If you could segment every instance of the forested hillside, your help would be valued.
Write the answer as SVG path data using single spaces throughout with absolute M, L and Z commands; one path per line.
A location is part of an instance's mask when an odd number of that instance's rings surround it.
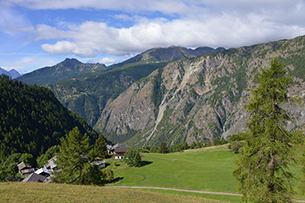
M 223 48 L 199 47 L 193 50 L 182 47 L 177 47 L 174 46 L 166 48 L 154 48 L 146 51 L 120 63 L 111 65 L 107 67 L 102 64 L 81 63 L 75 59 L 68 59 L 54 66 L 38 69 L 17 79 L 28 84 L 46 85 L 52 90 L 63 105 L 83 118 L 92 126 L 94 126 L 107 102 L 114 99 L 136 81 L 148 75 L 155 70 L 159 68 L 163 68 L 169 62 L 193 57 L 216 52 L 225 49 Z
M 9 155 L 13 153 L 28 153 L 32 154 L 36 157 L 44 152 L 50 147 L 60 143 L 60 138 L 77 126 L 82 133 L 87 133 L 93 142 L 97 137 L 97 133 L 80 117 L 69 111 L 60 103 L 49 89 L 43 87 L 27 85 L 17 80 L 11 80 L 8 76 L 2 75 L 0 77 L 0 129 L 0 138 L 1 142 L 0 147 L 0 163 Z
M 94 73 L 82 75 L 69 80 L 61 80 L 54 84 L 47 85 L 55 94 L 58 99 L 69 109 L 86 120 L 90 126 L 94 126 L 107 102 L 112 101 L 132 84 L 136 81 L 148 75 L 156 69 L 164 67 L 168 63 L 153 63 L 152 64 L 138 63 L 103 73 Z

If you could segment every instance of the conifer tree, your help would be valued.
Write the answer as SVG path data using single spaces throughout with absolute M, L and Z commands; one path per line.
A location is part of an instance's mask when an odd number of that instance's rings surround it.
M 234 171 L 233 174 L 239 182 L 238 191 L 242 193 L 244 201 L 259 202 L 292 202 L 292 192 L 291 182 L 293 175 L 289 169 L 289 165 L 294 159 L 295 154 L 291 145 L 299 140 L 295 133 L 289 132 L 284 128 L 286 123 L 292 119 L 282 106 L 290 100 L 287 94 L 287 88 L 293 78 L 287 76 L 287 68 L 276 59 L 271 59 L 271 68 L 261 68 L 257 75 L 257 79 L 259 84 L 257 88 L 252 91 L 252 96 L 245 108 L 249 112 L 251 117 L 249 122 L 247 123 L 248 131 L 242 134 L 242 137 L 245 141 L 243 149 L 240 153 L 239 159 L 236 161 L 237 167 Z
M 99 136 L 94 145 L 94 149 L 93 147 L 95 157 L 105 158 L 105 157 L 107 154 L 107 146 L 105 138 L 102 134 L 101 132 L 99 135 Z
M 166 142 L 163 142 L 163 140 L 160 144 L 160 146 L 158 150 L 158 153 L 168 153 L 169 151 L 169 150 L 167 146 Z
M 97 185 L 102 183 L 104 177 L 102 172 L 98 170 L 96 166 L 90 163 L 94 158 L 89 156 L 91 151 L 90 140 L 86 134 L 82 136 L 78 128 L 76 127 L 66 135 L 65 138 L 61 138 L 61 144 L 59 147 L 60 151 L 57 156 L 57 160 L 56 164 L 60 170 L 55 175 L 54 182 L 77 184 L 83 185 L 86 184 L 93 184 Z

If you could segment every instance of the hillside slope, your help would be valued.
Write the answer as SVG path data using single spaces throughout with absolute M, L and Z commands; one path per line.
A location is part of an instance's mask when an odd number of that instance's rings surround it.
M 128 64 L 141 62 L 148 63 L 154 63 L 167 62 L 176 61 L 189 58 L 196 57 L 212 53 L 223 50 L 225 49 L 221 47 L 215 49 L 210 47 L 199 47 L 193 50 L 194 49 L 188 49 L 184 47 L 172 46 L 171 47 L 163 48 L 155 48 L 148 50 L 129 59 L 121 63 L 112 65 L 111 67 L 112 69 L 114 68 L 121 67 Z
M 7 75 L 13 78 L 13 79 L 19 77 L 21 74 L 14 69 L 10 70 L 11 71 L 7 71 L 3 69 L 0 67 L 0 75 L 3 74 Z
M 110 66 L 108 71 L 104 72 L 83 74 L 64 80 L 59 81 L 56 83 L 47 85 L 55 94 L 58 99 L 69 109 L 85 119 L 91 126 L 95 125 L 100 115 L 106 104 L 110 102 L 123 92 L 132 84 L 142 78 L 147 76 L 155 70 L 166 66 L 169 61 L 188 58 L 195 56 L 216 52 L 224 48 L 220 48 L 216 49 L 207 47 L 201 47 L 194 50 L 188 49 L 181 47 L 171 47 L 167 48 L 157 48 L 149 50 L 138 55 L 121 63 Z
M 165 141 L 169 144 L 178 144 L 185 141 L 189 143 L 196 142 L 203 140 L 225 137 L 244 130 L 248 116 L 243 108 L 250 96 L 250 89 L 255 87 L 254 75 L 261 66 L 269 66 L 270 60 L 274 57 L 279 57 L 290 69 L 289 74 L 294 77 L 293 85 L 289 88 L 290 94 L 303 93 L 305 85 L 305 36 L 289 40 L 284 40 L 234 49 L 230 49 L 204 56 L 171 63 L 162 69 L 157 70 L 147 77 L 133 84 L 124 92 L 114 100 L 107 104 L 94 128 L 103 132 L 106 137 L 114 141 L 124 142 L 130 146 L 154 146 L 159 145 L 161 141 Z M 290 111 L 297 113 L 298 119 L 296 123 L 290 123 L 288 128 L 293 128 L 301 124 L 305 120 L 303 107 L 286 106 Z
M 75 114 L 69 111 L 59 102 L 51 91 L 45 87 L 31 86 L 16 80 L 12 80 L 7 76 L 2 75 L 0 78 L 0 118 L 1 116 L 0 125 L 0 162 L 13 153 L 30 153 L 35 157 L 46 151 L 50 147 L 60 143 L 60 138 L 70 131 L 76 126 L 80 129 L 81 133 L 87 133 L 93 142 L 97 137 L 97 133 L 81 118 Z
M 54 83 L 62 79 L 65 79 L 79 75 L 87 73 L 98 72 L 103 72 L 109 69 L 104 64 L 100 64 L 82 63 L 76 59 L 68 59 L 68 58 L 63 61 L 59 63 L 54 66 L 41 68 L 29 73 L 23 75 L 19 77 L 18 76 L 18 80 L 23 81 L 22 82 L 30 85 L 34 84 L 39 85 L 45 85 L 50 83 Z

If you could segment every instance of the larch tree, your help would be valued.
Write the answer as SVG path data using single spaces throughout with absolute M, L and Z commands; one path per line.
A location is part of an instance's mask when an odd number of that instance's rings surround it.
M 91 185 L 89 184 L 99 185 L 103 184 L 104 175 L 102 171 L 98 170 L 98 168 L 90 162 L 95 158 L 89 155 L 93 154 L 91 152 L 90 139 L 86 134 L 82 136 L 78 128 L 76 127 L 69 132 L 66 136 L 61 138 L 61 143 L 59 146 L 59 152 L 57 156 L 57 160 L 56 164 L 60 170 L 56 173 L 53 179 L 54 182 L 74 184 L 85 185 Z
M 160 144 L 160 146 L 158 150 L 158 153 L 168 153 L 169 151 L 169 150 L 167 146 L 166 142 L 163 142 L 163 140 Z
M 96 157 L 103 158 L 103 160 L 106 156 L 108 152 L 107 149 L 107 145 L 105 137 L 100 133 L 98 138 L 95 143 L 93 148 L 94 156 Z
M 245 107 L 250 115 L 250 121 L 247 123 L 248 131 L 242 134 L 245 143 L 236 162 L 237 168 L 233 171 L 233 175 L 239 181 L 238 191 L 242 193 L 242 197 L 243 201 L 260 202 L 268 202 L 272 203 L 277 202 L 292 202 L 292 198 L 293 190 L 291 185 L 291 181 L 294 177 L 289 168 L 289 163 L 294 162 L 295 153 L 293 145 L 301 140 L 295 133 L 288 131 L 284 128 L 288 121 L 293 119 L 284 108 L 285 103 L 289 102 L 290 98 L 287 93 L 287 88 L 293 79 L 287 75 L 288 69 L 276 59 L 271 59 L 270 68 L 261 68 L 257 75 L 258 87 L 252 91 L 252 97 Z

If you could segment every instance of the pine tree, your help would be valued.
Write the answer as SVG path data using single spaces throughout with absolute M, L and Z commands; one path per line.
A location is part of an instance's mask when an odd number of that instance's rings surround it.
M 105 158 L 105 157 L 107 154 L 107 146 L 105 138 L 102 134 L 101 132 L 99 135 L 99 137 L 96 141 L 94 145 L 94 149 L 93 147 L 95 157 Z
M 98 168 L 89 162 L 94 158 L 89 156 L 91 150 L 89 137 L 85 134 L 86 135 L 82 136 L 78 128 L 76 127 L 66 135 L 65 138 L 61 138 L 61 144 L 59 147 L 60 152 L 57 156 L 57 161 L 56 163 L 60 170 L 55 175 L 54 182 L 66 183 L 75 184 L 82 184 L 80 185 L 89 184 L 102 184 L 103 173 L 97 169 Z
M 166 142 L 163 142 L 163 140 L 160 144 L 160 146 L 158 150 L 158 153 L 168 153 L 169 152 Z
M 293 176 L 289 169 L 289 165 L 294 159 L 295 154 L 292 147 L 293 143 L 298 142 L 298 137 L 293 133 L 288 131 L 284 128 L 286 123 L 292 119 L 289 115 L 287 111 L 283 109 L 283 105 L 290 101 L 287 92 L 287 88 L 293 78 L 287 76 L 287 68 L 276 59 L 271 59 L 271 68 L 261 68 L 257 76 L 259 85 L 256 89 L 252 91 L 253 94 L 245 109 L 250 113 L 251 119 L 247 124 L 249 131 L 242 133 L 242 137 L 245 141 L 243 149 L 240 153 L 239 159 L 236 161 L 237 167 L 234 171 L 233 174 L 239 182 L 238 191 L 242 193 L 244 201 L 259 202 L 292 202 L 292 192 L 291 182 Z

